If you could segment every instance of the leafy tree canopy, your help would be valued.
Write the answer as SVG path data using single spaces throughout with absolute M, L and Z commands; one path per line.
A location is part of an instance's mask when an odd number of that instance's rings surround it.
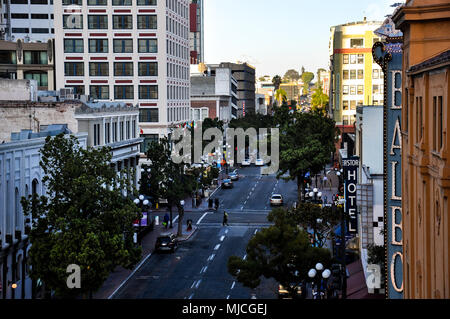
M 285 74 L 283 78 L 283 80 L 290 82 L 293 81 L 298 81 L 301 77 L 297 70 L 291 69 L 289 69 Z
M 33 227 L 30 234 L 31 247 L 29 257 L 31 268 L 30 276 L 35 280 L 40 279 L 45 283 L 46 288 L 52 290 L 60 297 L 73 297 L 98 290 L 111 272 L 119 265 L 130 269 L 140 258 L 142 250 L 133 245 L 133 223 L 140 215 L 139 209 L 133 202 L 131 197 L 122 195 L 125 189 L 130 196 L 137 192 L 130 186 L 124 172 L 122 178 L 118 177 L 111 164 L 111 153 L 109 148 L 95 148 L 82 149 L 74 136 L 66 137 L 61 134 L 53 138 L 47 137 L 46 142 L 40 151 L 41 155 L 40 165 L 45 173 L 43 180 L 47 191 L 46 195 L 39 197 L 35 194 L 33 198 L 22 198 L 24 213 L 31 216 Z M 72 264 L 78 265 L 81 270 L 81 289 L 69 289 L 66 284 L 68 276 L 67 267 Z
M 330 266 L 331 260 L 330 253 L 328 249 L 312 247 L 306 232 L 298 227 L 289 212 L 281 208 L 276 208 L 268 216 L 268 220 L 275 224 L 271 227 L 262 229 L 250 240 L 246 248 L 247 256 L 245 260 L 237 256 L 230 256 L 228 263 L 228 272 L 246 287 L 255 288 L 260 285 L 262 277 L 274 279 L 288 290 L 293 298 L 297 297 L 296 287 L 305 282 L 308 278 L 308 271 L 315 266 L 316 262 L 321 262 L 326 267 Z

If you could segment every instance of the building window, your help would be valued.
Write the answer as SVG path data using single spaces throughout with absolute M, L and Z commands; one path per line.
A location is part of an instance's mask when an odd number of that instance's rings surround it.
M 364 55 L 362 54 L 358 54 L 357 57 L 357 63 L 360 64 L 364 64 Z
M 105 123 L 105 144 L 109 144 L 111 142 L 110 129 L 110 123 Z
M 134 87 L 131 85 L 116 85 L 118 86 L 114 86 L 114 98 L 117 99 L 134 99 Z
M 83 16 L 80 14 L 73 14 L 71 15 L 63 15 L 63 28 L 66 29 L 83 29 Z
M 24 51 L 24 64 L 48 64 L 48 59 L 47 52 L 45 51 Z
M 94 146 L 100 145 L 100 124 L 94 124 L 94 137 L 93 142 Z
M 133 53 L 133 40 L 131 39 L 114 39 L 113 42 L 114 49 L 114 53 Z
M 345 100 L 343 102 L 343 111 L 345 111 L 349 109 L 349 101 Z
M 158 99 L 158 86 L 156 85 L 139 85 L 139 99 Z
M 383 89 L 382 85 L 373 85 L 373 94 L 383 94 Z
M 109 99 L 109 86 L 105 85 L 107 86 L 90 86 L 90 96 L 94 99 L 105 100 Z
M 350 47 L 353 48 L 359 48 L 363 47 L 364 43 L 364 39 L 351 39 L 350 42 Z
M 83 39 L 64 39 L 64 52 L 67 53 L 83 53 L 84 51 L 84 46 Z
M 17 64 L 16 55 L 16 51 L 0 51 L 0 60 L 2 64 Z
M 364 86 L 362 85 L 358 85 L 357 88 L 357 94 L 359 95 L 363 95 L 364 93 Z
M 156 6 L 157 4 L 157 0 L 137 0 L 137 4 L 138 6 L 145 5 L 151 5 Z
M 89 39 L 89 53 L 108 53 L 108 39 Z
M 62 3 L 64 5 L 77 5 L 81 6 L 82 4 L 82 0 L 63 0 Z
M 352 110 L 356 110 L 356 102 L 357 101 L 353 100 L 351 101 L 350 102 L 350 109 Z
M 80 85 L 76 86 L 64 86 L 67 88 L 72 88 L 73 90 L 73 94 L 84 95 L 85 93 L 85 86 L 83 85 Z
M 113 29 L 132 29 L 132 15 L 113 15 Z
M 157 39 L 139 39 L 138 42 L 138 52 L 141 53 L 157 53 Z
M 112 131 L 112 136 L 113 142 L 117 142 L 117 122 L 113 122 Z
M 133 76 L 133 62 L 115 62 L 114 65 L 114 75 L 117 76 Z
M 350 70 L 350 79 L 352 80 L 356 79 L 356 70 Z
M 88 15 L 88 29 L 108 29 L 108 16 L 106 15 Z
M 349 93 L 349 86 L 345 85 L 343 87 L 343 93 L 344 95 L 348 95 Z
M 27 71 L 25 72 L 24 73 L 24 78 L 27 79 L 32 79 L 37 81 L 38 88 L 39 87 L 47 87 L 48 85 L 48 76 L 47 72 L 41 71 Z
M 379 79 L 380 77 L 380 71 L 378 69 L 374 69 L 373 72 L 373 79 Z
M 351 87 L 350 85 L 350 95 L 356 95 L 356 86 L 352 85 Z
M 352 54 L 351 56 L 350 54 L 350 63 L 352 64 L 356 64 L 357 60 L 356 55 Z
M 438 122 L 436 126 L 438 131 L 438 150 L 441 150 L 443 146 L 443 138 L 444 140 L 443 131 L 443 119 L 444 121 L 443 114 L 443 98 L 442 96 L 438 96 Z
M 141 144 L 140 151 L 142 153 L 146 153 L 150 147 L 152 142 L 156 142 L 156 144 L 159 140 L 158 134 L 141 134 L 140 137 L 143 138 L 144 138 L 144 140 Z
M 136 138 L 136 120 L 133 120 L 132 123 L 132 138 Z
M 120 139 L 121 141 L 124 140 L 124 123 L 122 120 L 120 123 Z
M 109 63 L 107 62 L 90 62 L 89 65 L 89 75 L 92 76 L 109 76 Z
M 112 3 L 112 5 L 117 6 L 131 6 L 132 4 L 132 0 L 113 0 Z
M 65 69 L 65 76 L 84 76 L 84 62 L 66 62 L 64 63 Z
M 344 115 L 343 118 L 343 125 L 349 125 L 349 116 L 348 115 Z
M 158 122 L 159 120 L 159 118 L 158 109 L 142 108 L 139 111 L 139 122 Z
M 360 79 L 364 79 L 364 70 L 360 69 L 361 70 L 357 70 L 357 78 Z
M 158 63 L 156 62 L 139 62 L 138 68 L 139 72 L 139 76 L 158 76 Z
M 101 5 L 106 6 L 107 4 L 107 0 L 88 0 L 88 5 L 98 6 Z
M 157 16 L 155 15 L 138 15 L 137 18 L 137 24 L 138 22 L 137 28 L 140 29 L 157 29 Z
M 349 78 L 349 70 L 343 70 L 343 78 L 344 80 L 348 80 Z

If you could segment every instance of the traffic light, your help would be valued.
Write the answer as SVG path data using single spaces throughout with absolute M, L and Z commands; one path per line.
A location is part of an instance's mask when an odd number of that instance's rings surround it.
M 342 265 L 338 264 L 333 264 L 331 274 L 332 272 L 332 288 L 336 290 L 340 290 L 342 287 L 341 279 L 342 271 Z

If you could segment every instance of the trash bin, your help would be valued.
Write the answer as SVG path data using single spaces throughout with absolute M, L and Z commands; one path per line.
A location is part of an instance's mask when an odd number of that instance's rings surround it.
M 210 198 L 208 200 L 208 207 L 211 208 L 213 207 L 213 200 L 214 199 Z

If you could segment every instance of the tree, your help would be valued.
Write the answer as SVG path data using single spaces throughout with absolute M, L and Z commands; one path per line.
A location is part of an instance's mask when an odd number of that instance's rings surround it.
M 190 165 L 186 163 L 182 162 L 178 164 L 172 161 L 171 154 L 171 144 L 165 136 L 158 142 L 152 142 L 146 154 L 147 158 L 149 162 L 148 166 L 150 169 L 150 177 L 148 177 L 152 191 L 148 194 L 157 199 L 162 198 L 167 199 L 170 216 L 170 226 L 172 226 L 172 212 L 173 206 L 177 207 L 179 217 L 178 224 L 178 229 L 177 236 L 182 236 L 182 225 L 184 214 L 184 209 L 181 203 L 195 188 L 196 184 L 196 176 L 189 171 Z
M 283 78 L 283 80 L 288 81 L 286 82 L 297 81 L 300 79 L 300 75 L 297 71 L 293 69 L 289 69 L 285 74 Z
M 331 259 L 329 250 L 324 248 L 312 247 L 309 241 L 307 233 L 296 225 L 290 213 L 286 210 L 278 207 L 270 212 L 267 219 L 275 225 L 263 229 L 256 234 L 249 242 L 246 249 L 247 257 L 245 260 L 237 256 L 231 256 L 228 261 L 228 269 L 229 273 L 245 286 L 254 289 L 260 285 L 262 277 L 275 279 L 277 282 L 285 287 L 293 298 L 297 298 L 297 292 L 296 288 L 308 280 L 308 271 L 316 265 L 317 261 L 323 263 L 326 267 L 330 265 Z
M 320 205 L 311 203 L 300 203 L 297 208 L 290 211 L 292 219 L 294 220 L 296 224 L 307 230 L 311 229 L 313 232 L 312 240 L 315 247 L 323 247 L 326 243 L 326 241 L 334 238 L 334 228 L 340 223 L 340 213 L 333 211 L 331 207 L 323 206 L 322 208 Z
M 289 112 L 287 106 L 276 109 L 275 118 L 280 130 L 280 159 L 278 177 L 288 173 L 288 176 L 282 178 L 292 180 L 297 179 L 298 193 L 298 200 L 302 201 L 305 174 L 309 172 L 313 175 L 317 174 L 323 169 L 324 165 L 330 161 L 331 155 L 335 150 L 335 144 L 337 133 L 334 120 L 316 113 L 293 112 Z
M 309 90 L 310 84 L 311 82 L 314 78 L 314 74 L 311 72 L 303 72 L 301 76 L 304 86 L 304 90 L 303 95 L 306 95 Z
M 322 68 L 319 68 L 317 71 L 317 79 L 318 87 L 321 87 L 321 78 L 320 76 L 321 72 L 325 72 L 326 70 Z
M 286 91 L 282 89 L 277 89 L 275 93 L 275 98 L 280 104 L 280 105 L 286 102 L 287 100 L 287 95 Z
M 278 75 L 277 75 L 273 77 L 272 82 L 275 88 L 275 90 L 276 92 L 279 88 L 282 81 L 281 77 Z
M 59 297 L 73 297 L 94 292 L 99 289 L 110 273 L 119 265 L 130 269 L 141 257 L 141 248 L 135 247 L 133 241 L 133 221 L 141 217 L 139 208 L 134 204 L 130 195 L 137 194 L 123 174 L 119 178 L 114 168 L 110 166 L 112 156 L 109 148 L 82 148 L 74 136 L 66 137 L 61 134 L 52 138 L 47 136 L 45 145 L 40 150 L 41 156 L 40 165 L 44 173 L 43 181 L 48 194 L 39 197 L 35 195 L 31 198 L 22 198 L 24 213 L 31 216 L 33 226 L 30 235 L 31 246 L 29 255 L 30 275 L 33 280 L 40 280 L 44 282 L 46 289 L 50 289 Z M 72 264 L 79 265 L 81 272 L 81 289 L 69 289 L 66 282 L 68 277 L 67 267 Z M 125 189 L 128 196 L 122 195 Z
M 320 114 L 326 115 L 327 111 L 327 108 L 329 104 L 329 96 L 322 92 L 324 91 L 320 85 L 319 88 L 317 88 L 312 96 L 311 107 L 312 105 L 312 111 L 315 112 L 322 113 Z

